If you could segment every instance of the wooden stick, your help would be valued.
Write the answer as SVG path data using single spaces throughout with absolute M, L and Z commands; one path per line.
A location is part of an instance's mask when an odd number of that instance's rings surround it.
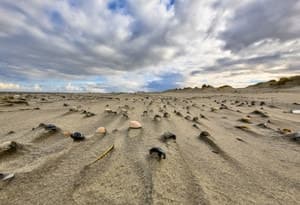
M 92 164 L 100 160 L 104 157 L 111 151 L 114 149 L 114 144 L 112 145 L 103 153 L 94 161 L 90 164 Z

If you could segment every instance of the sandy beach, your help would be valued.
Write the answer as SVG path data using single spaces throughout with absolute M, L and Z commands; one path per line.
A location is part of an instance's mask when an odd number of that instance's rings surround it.
M 0 108 L 0 173 L 13 173 L 15 177 L 0 181 L 0 204 L 158 204 L 297 204 L 300 200 L 300 177 L 299 138 L 293 138 L 292 134 L 300 130 L 300 115 L 290 111 L 300 109 L 300 93 L 298 88 L 283 90 L 271 91 L 217 92 L 182 92 L 172 91 L 163 93 L 111 94 L 39 94 L 27 93 L 12 94 L 2 93 Z M 166 153 L 166 159 L 159 160 L 156 155 L 150 155 L 148 150 L 153 147 L 159 147 Z M 75 132 L 79 132 L 86 137 L 81 141 L 74 141 L 69 135 Z M 170 132 L 176 136 L 176 140 L 172 139 L 163 141 L 161 137 L 164 132 Z M 128 129 L 131 120 L 137 121 L 143 126 L 139 129 Z M 113 145 L 115 147 L 100 159 L 94 161 Z M 98 127 L 104 127 L 107 133 L 96 133 Z M 44 127 L 49 124 L 56 126 L 54 131 Z

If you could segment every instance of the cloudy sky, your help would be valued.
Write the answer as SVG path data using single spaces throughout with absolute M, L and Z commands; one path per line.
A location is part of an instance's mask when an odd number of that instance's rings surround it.
M 224 84 L 241 87 L 258 82 L 291 75 L 300 74 L 300 0 L 137 0 L 28 0 L 24 1 L 0 0 L 0 90 L 95 92 L 128 91 L 158 91 L 176 87 L 199 86 L 205 83 L 217 86 Z

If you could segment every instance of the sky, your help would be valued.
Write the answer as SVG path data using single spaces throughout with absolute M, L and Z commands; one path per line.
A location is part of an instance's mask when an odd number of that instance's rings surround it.
M 0 0 L 0 91 L 91 92 L 117 92 L 160 91 L 173 88 L 193 87 L 208 84 L 215 86 L 229 85 L 240 87 L 285 76 L 300 75 L 300 0 L 144 0 L 30 0 L 22 1 Z

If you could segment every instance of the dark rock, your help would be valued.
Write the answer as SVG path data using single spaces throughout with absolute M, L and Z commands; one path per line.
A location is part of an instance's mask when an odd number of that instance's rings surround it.
M 157 114 L 156 114 L 153 119 L 156 121 L 160 121 L 161 120 L 161 116 Z
M 251 112 L 251 114 L 258 115 L 265 118 L 268 118 L 269 116 L 263 112 L 258 110 L 254 110 L 256 111 Z
M 197 124 L 193 124 L 193 127 L 197 128 L 198 130 L 199 128 Z
M 167 112 L 166 111 L 163 115 L 164 118 L 169 118 L 170 116 L 171 115 Z
M 75 141 L 81 141 L 85 139 L 85 136 L 83 135 L 79 132 L 73 132 L 75 133 L 71 134 L 71 138 Z
M 240 138 L 236 138 L 236 140 L 243 142 L 246 142 L 244 140 Z
M 200 138 L 204 137 L 211 136 L 207 131 L 202 131 L 199 136 Z
M 208 119 L 202 114 L 200 114 L 200 117 L 204 119 Z
M 188 120 L 192 120 L 191 116 L 188 115 L 184 117 L 186 118 L 184 119 Z
M 170 132 L 166 132 L 162 134 L 164 135 L 161 136 L 161 140 L 164 142 L 168 141 L 169 140 L 176 140 L 176 135 Z
M 162 148 L 158 147 L 153 147 L 149 150 L 149 154 L 152 155 L 155 153 L 158 155 L 159 159 L 159 160 L 164 159 L 166 159 L 166 154 L 164 150 Z
M 59 128 L 55 125 L 53 124 L 48 124 L 40 123 L 39 127 L 41 127 L 48 131 L 52 131 L 53 132 L 58 131 Z
M 268 129 L 269 127 L 268 128 L 267 123 L 260 123 L 256 126 L 263 128 Z
M 220 110 L 221 109 L 228 109 L 228 108 L 225 104 L 221 104 Z

